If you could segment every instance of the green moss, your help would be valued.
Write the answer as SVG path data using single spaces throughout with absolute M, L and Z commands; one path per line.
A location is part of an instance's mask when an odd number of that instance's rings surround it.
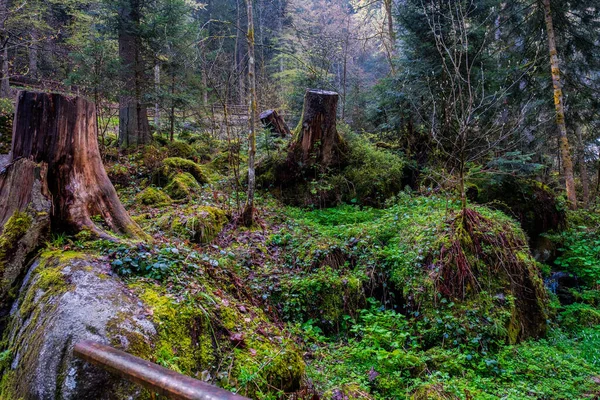
M 195 157 L 195 153 L 192 147 L 186 142 L 176 140 L 169 143 L 168 142 L 169 157 L 177 157 L 189 159 Z
M 16 392 L 15 388 L 16 384 L 15 379 L 16 379 L 16 375 L 15 371 L 11 370 L 5 370 L 2 375 L 0 382 L 0 400 L 19 400 L 23 398 Z
M 361 274 L 353 274 L 346 271 L 333 270 L 330 266 L 326 265 L 317 271 L 304 275 L 288 276 L 282 277 L 281 288 L 282 292 L 280 300 L 286 303 L 284 310 L 285 316 L 290 320 L 302 322 L 308 320 L 314 320 L 316 324 L 327 332 L 338 332 L 344 315 L 353 316 L 365 303 L 365 295 L 363 289 L 363 282 L 367 281 L 367 277 Z
M 169 184 L 165 187 L 165 191 L 171 198 L 179 200 L 189 197 L 192 193 L 200 189 L 200 186 L 191 174 L 185 172 L 175 176 Z
M 458 397 L 452 394 L 445 391 L 443 385 L 439 384 L 428 384 L 420 387 L 411 395 L 410 400 L 451 400 L 458 399 Z
M 2 233 L 0 236 L 0 274 L 3 270 L 3 265 L 6 260 L 6 257 L 11 255 L 11 253 L 18 243 L 18 241 L 27 231 L 30 227 L 33 221 L 31 216 L 24 212 L 20 212 L 16 211 L 7 221 L 2 229 Z
M 128 329 L 124 329 L 123 324 L 127 322 L 128 316 L 126 313 L 120 312 L 119 314 L 108 321 L 106 325 L 106 331 L 111 344 L 115 347 L 123 350 L 135 356 L 148 360 L 152 359 L 152 347 L 141 333 Z
M 146 303 L 153 311 L 153 318 L 156 324 L 158 332 L 158 340 L 155 345 L 154 355 L 157 362 L 166 367 L 188 375 L 193 375 L 197 372 L 209 369 L 214 360 L 210 323 L 200 308 L 181 303 L 176 303 L 171 299 L 154 289 L 144 285 L 136 287 L 141 290 L 140 299 Z
M 169 182 L 180 173 L 188 173 L 193 176 L 196 181 L 200 184 L 204 184 L 209 182 L 209 179 L 201 166 L 190 160 L 178 157 L 171 157 L 163 160 L 161 167 L 154 172 L 152 179 L 153 183 L 159 186 L 163 186 Z
M 171 198 L 163 191 L 153 187 L 148 187 L 141 192 L 136 195 L 136 201 L 144 205 L 150 205 L 154 206 L 167 205 L 172 202 Z
M 157 225 L 163 230 L 182 239 L 189 240 L 198 243 L 209 243 L 219 234 L 228 220 L 226 213 L 222 210 L 218 208 L 209 206 L 193 206 L 180 210 L 166 214 L 157 220 Z

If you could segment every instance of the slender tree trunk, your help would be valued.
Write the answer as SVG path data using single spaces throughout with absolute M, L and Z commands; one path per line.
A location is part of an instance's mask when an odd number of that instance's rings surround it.
M 8 36 L 6 31 L 5 33 L 5 23 L 8 17 L 8 0 L 0 0 L 0 44 L 2 47 L 2 64 L 1 68 L 2 72 L 2 77 L 0 83 L 0 98 L 10 98 L 9 70 L 8 49 Z
M 154 119 L 154 123 L 156 132 L 160 132 L 160 106 L 159 102 L 160 88 L 160 64 L 156 61 L 154 68 L 154 74 L 155 94 L 156 98 L 155 102 Z
M 346 103 L 347 97 L 347 65 L 348 51 L 350 32 L 350 19 L 348 15 L 347 29 L 345 41 L 344 52 L 343 70 L 342 87 L 342 96 L 343 98 L 341 119 L 344 120 L 345 118 Z
M 141 0 L 129 0 L 128 4 L 119 11 L 119 55 L 122 61 L 121 74 L 121 79 L 124 86 L 124 90 L 119 99 L 119 147 L 127 147 L 141 145 L 149 143 L 151 139 L 146 106 L 142 101 L 146 82 L 144 61 L 141 54 L 142 46 L 139 31 L 141 16 Z
M 252 226 L 254 219 L 254 206 L 255 184 L 255 164 L 256 142 L 256 122 L 257 104 L 256 87 L 255 64 L 254 33 L 253 10 L 252 0 L 246 0 L 247 7 L 248 29 L 247 35 L 248 49 L 248 78 L 250 90 L 248 118 L 249 122 L 249 134 L 248 139 L 249 143 L 248 158 L 248 185 L 247 200 L 242 217 L 242 223 L 246 226 Z
M 2 68 L 2 79 L 0 85 L 0 98 L 11 98 L 10 91 L 10 80 L 9 82 L 10 77 L 8 51 L 8 45 L 7 40 L 4 43 L 3 53 Z
M 29 77 L 36 79 L 38 76 L 38 56 L 39 52 L 37 47 L 39 42 L 38 33 L 36 29 L 32 29 L 30 33 L 31 37 L 31 43 L 28 48 L 29 66 Z M 39 21 L 33 21 L 35 23 Z
M 565 120 L 562 88 L 562 84 L 560 74 L 559 62 L 557 53 L 555 35 L 550 6 L 550 0 L 543 0 L 544 9 L 550 56 L 551 71 L 554 91 L 554 100 L 556 112 L 556 121 L 559 133 L 559 145 L 561 154 L 563 170 L 563 174 L 565 181 L 567 198 L 572 209 L 577 209 L 577 204 L 572 161 L 570 151 Z
M 583 193 L 583 204 L 584 208 L 587 208 L 589 204 L 589 181 L 586 162 L 585 157 L 585 148 L 583 140 L 582 128 L 579 123 L 576 128 L 576 132 L 578 143 L 578 154 L 580 170 L 580 177 L 582 185 Z
M 175 75 L 173 71 L 171 74 L 171 100 L 170 121 L 170 140 L 172 143 L 174 139 L 175 119 L 175 101 L 174 97 L 175 93 Z
M 246 101 L 246 96 L 244 68 L 244 55 L 243 51 L 242 42 L 239 38 L 239 34 L 241 31 L 241 23 L 240 2 L 241 1 L 237 0 L 236 5 L 237 14 L 236 23 L 236 45 L 235 50 L 236 66 L 238 86 L 238 100 L 239 104 L 244 104 Z

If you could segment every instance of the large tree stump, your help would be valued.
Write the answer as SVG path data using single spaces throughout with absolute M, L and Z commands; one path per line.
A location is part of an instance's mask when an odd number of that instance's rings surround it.
M 259 119 L 260 119 L 264 127 L 268 129 L 273 133 L 283 138 L 291 136 L 291 132 L 289 128 L 282 117 L 278 114 L 276 110 L 266 110 L 259 115 Z
M 305 95 L 302 119 L 290 148 L 288 160 L 297 163 L 301 163 L 303 167 L 318 165 L 322 170 L 341 165 L 343 160 L 344 143 L 336 129 L 336 116 L 338 100 L 338 93 L 321 90 L 308 90 Z
M 23 158 L 28 159 L 41 166 L 43 186 L 47 188 L 48 196 L 52 200 L 51 223 L 52 229 L 74 233 L 84 230 L 88 230 L 103 238 L 113 238 L 110 234 L 99 227 L 93 221 L 93 217 L 101 217 L 106 225 L 114 232 L 138 239 L 145 238 L 145 234 L 130 217 L 118 199 L 116 192 L 103 167 L 98 147 L 95 108 L 93 104 L 79 97 L 70 98 L 63 95 L 21 91 L 18 95 L 13 131 L 12 150 L 13 161 Z M 28 191 L 14 184 L 8 188 L 11 197 L 18 197 L 12 201 L 17 202 L 20 209 L 26 201 L 18 198 Z M 32 178 L 23 175 L 22 183 L 28 185 Z M 6 217 L 6 209 L 0 209 L 0 216 Z M 12 177 L 16 183 L 20 179 Z

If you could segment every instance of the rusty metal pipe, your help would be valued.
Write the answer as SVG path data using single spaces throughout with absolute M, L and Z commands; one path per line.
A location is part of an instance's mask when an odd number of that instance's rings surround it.
M 111 347 L 92 341 L 85 340 L 77 343 L 74 348 L 73 352 L 75 356 L 98 366 L 170 399 L 181 400 L 248 400 L 246 398 L 196 379 L 189 377 Z

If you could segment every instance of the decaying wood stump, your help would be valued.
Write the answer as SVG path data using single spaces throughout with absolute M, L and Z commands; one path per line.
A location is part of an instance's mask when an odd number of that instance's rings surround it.
M 304 166 L 311 166 L 318 165 L 322 170 L 342 164 L 345 145 L 336 128 L 336 116 L 338 100 L 338 93 L 321 90 L 308 90 L 305 95 L 303 113 L 300 125 L 291 144 L 288 160 Z
M 136 239 L 146 238 L 144 232 L 130 217 L 118 199 L 116 192 L 105 171 L 100 156 L 98 146 L 95 108 L 93 104 L 80 97 L 68 97 L 63 95 L 22 91 L 18 95 L 13 131 L 12 150 L 12 159 L 13 163 L 19 159 L 27 159 L 39 166 L 40 179 L 52 202 L 51 217 L 52 229 L 74 233 L 84 230 L 88 230 L 104 238 L 113 237 L 93 222 L 94 217 L 101 217 L 106 225 L 113 231 Z M 11 202 L 19 203 L 18 209 L 28 202 L 26 196 L 31 189 L 20 187 L 30 185 L 33 178 L 29 176 L 12 177 L 13 182 L 5 182 L 8 176 L 3 173 L 0 177 L 0 187 L 7 186 L 3 190 L 10 192 Z M 0 217 L 7 218 L 9 204 L 0 203 Z
M 291 136 L 291 132 L 289 128 L 285 122 L 282 116 L 279 115 L 276 110 L 266 110 L 259 115 L 259 118 L 265 128 L 269 129 L 272 133 L 277 135 L 283 138 Z

